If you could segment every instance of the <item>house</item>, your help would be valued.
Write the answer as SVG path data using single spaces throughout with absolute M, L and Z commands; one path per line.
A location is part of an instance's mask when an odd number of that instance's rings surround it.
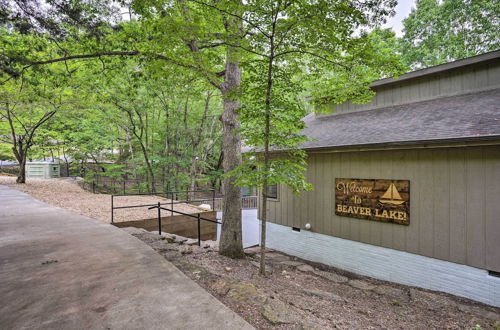
M 369 103 L 361 105 L 347 103 L 336 106 L 332 114 L 311 114 L 304 118 L 307 127 L 302 133 L 313 139 L 300 146 L 308 153 L 307 180 L 315 186 L 313 191 L 295 195 L 285 186 L 272 186 L 268 206 L 267 246 L 298 257 L 334 266 L 351 272 L 408 285 L 455 294 L 500 307 L 500 50 L 473 57 L 404 74 L 397 79 L 385 79 L 374 82 L 371 87 L 377 94 Z

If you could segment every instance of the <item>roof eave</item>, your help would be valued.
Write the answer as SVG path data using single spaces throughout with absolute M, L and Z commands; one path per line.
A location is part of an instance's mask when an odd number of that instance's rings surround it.
M 472 145 L 479 142 L 488 142 L 493 145 L 500 144 L 500 135 L 494 135 L 490 136 L 480 136 L 457 138 L 430 140 L 400 141 L 386 142 L 366 144 L 347 145 L 337 146 L 307 147 L 301 149 L 309 152 L 314 151 L 328 151 L 326 150 L 345 151 L 351 149 L 381 149 L 397 147 L 433 147 L 441 145 L 444 147 L 452 147 L 457 145 L 455 144 L 461 144 L 461 146 L 468 142 Z

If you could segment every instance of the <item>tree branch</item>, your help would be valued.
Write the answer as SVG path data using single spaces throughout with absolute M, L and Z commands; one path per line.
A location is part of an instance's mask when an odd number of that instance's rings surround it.
M 158 60 L 162 60 L 170 62 L 178 66 L 197 71 L 206 74 L 206 70 L 202 68 L 196 66 L 183 63 L 175 60 L 166 56 L 159 54 L 151 54 L 143 52 L 135 51 L 110 51 L 106 52 L 100 52 L 89 54 L 71 55 L 53 59 L 37 61 L 27 61 L 28 65 L 24 66 L 21 71 L 21 73 L 33 66 L 44 65 L 55 63 L 69 61 L 67 60 L 87 59 L 100 58 L 104 56 L 148 56 Z M 210 84 L 219 89 L 220 89 L 220 85 L 208 77 L 207 78 Z M 10 78 L 0 83 L 0 84 L 4 84 L 12 78 Z

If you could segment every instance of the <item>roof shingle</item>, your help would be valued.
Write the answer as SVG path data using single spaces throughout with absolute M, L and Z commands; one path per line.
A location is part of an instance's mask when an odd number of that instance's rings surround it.
M 309 115 L 303 119 L 307 127 L 301 133 L 315 140 L 303 143 L 301 147 L 305 149 L 330 148 L 377 145 L 399 145 L 429 143 L 438 143 L 453 140 L 479 140 L 500 138 L 500 89 L 448 97 L 351 113 L 327 116 L 319 116 Z

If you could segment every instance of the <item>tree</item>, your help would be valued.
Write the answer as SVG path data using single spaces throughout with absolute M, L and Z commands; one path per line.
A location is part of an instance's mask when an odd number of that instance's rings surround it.
M 419 0 L 410 14 L 403 22 L 404 27 L 399 49 L 402 54 L 405 64 L 415 69 L 436 65 L 500 49 L 500 40 L 498 29 L 500 22 L 500 8 L 497 2 L 488 0 Z
M 366 102 L 373 95 L 368 86 L 374 79 L 399 74 L 402 70 L 396 55 L 389 45 L 395 36 L 384 30 L 377 30 L 372 33 L 361 32 L 356 36 L 356 30 L 381 23 L 391 11 L 394 4 L 390 1 L 376 1 L 348 6 L 344 3 L 335 3 L 327 1 L 302 2 L 260 1 L 247 1 L 246 7 L 249 25 L 256 27 L 244 48 L 252 50 L 250 58 L 243 62 L 244 76 L 242 88 L 242 115 L 243 135 L 247 144 L 255 147 L 252 157 L 239 168 L 239 183 L 243 185 L 255 184 L 261 189 L 261 274 L 265 275 L 265 256 L 268 184 L 287 184 L 295 193 L 313 188 L 305 182 L 304 174 L 306 153 L 296 147 L 306 139 L 298 133 L 304 126 L 301 120 L 305 114 L 299 98 L 307 80 L 314 81 L 313 102 L 318 106 L 330 102 L 332 96 L 339 103 L 349 100 L 356 102 Z M 271 148 L 278 151 L 271 156 Z
M 241 71 L 239 67 L 240 56 L 239 49 L 235 45 L 245 34 L 242 30 L 241 4 L 233 1 L 220 1 L 224 9 L 221 15 L 207 15 L 206 7 L 193 1 L 161 1 L 139 0 L 133 2 L 132 7 L 139 17 L 138 21 L 115 23 L 104 18 L 106 14 L 114 13 L 111 7 L 106 5 L 110 1 L 103 1 L 96 9 L 92 2 L 74 2 L 70 4 L 55 0 L 52 6 L 42 5 L 36 0 L 30 0 L 11 7 L 2 3 L 0 10 L 1 18 L 9 27 L 26 34 L 34 32 L 44 40 L 44 46 L 49 49 L 44 52 L 33 52 L 21 51 L 14 44 L 10 44 L 0 58 L 0 68 L 12 77 L 17 77 L 30 68 L 55 63 L 66 63 L 76 60 L 109 57 L 138 57 L 140 61 L 147 61 L 164 70 L 166 65 L 182 67 L 197 73 L 213 86 L 220 91 L 223 101 L 223 112 L 221 119 L 223 130 L 223 147 L 224 151 L 223 166 L 225 172 L 229 172 L 238 166 L 241 160 L 241 140 L 238 132 L 239 126 L 236 111 L 241 105 L 234 95 L 241 81 Z M 240 189 L 233 184 L 234 179 L 228 177 L 223 182 L 224 202 L 224 221 L 219 250 L 221 254 L 232 257 L 244 257 L 241 233 L 241 222 Z M 45 8 L 38 11 L 33 8 Z
M 289 100 L 273 95 L 273 85 L 280 86 L 279 80 L 283 79 L 283 86 L 307 72 L 309 79 L 323 79 L 323 87 L 312 92 L 313 100 L 318 104 L 332 100 L 331 89 L 337 86 L 335 100 L 349 99 L 361 95 L 365 97 L 370 94 L 365 87 L 374 75 L 359 63 L 372 56 L 371 65 L 377 64 L 377 56 L 364 46 L 366 37 L 362 27 L 379 23 L 380 19 L 392 12 L 395 0 L 341 1 L 245 1 L 159 0 L 137 0 L 132 3 L 138 21 L 116 23 L 106 22 L 97 24 L 99 17 L 79 7 L 83 2 L 74 2 L 78 10 L 61 10 L 55 23 L 64 22 L 61 28 L 53 29 L 46 15 L 34 15 L 36 21 L 45 22 L 38 27 L 25 17 L 27 10 L 17 10 L 10 18 L 11 24 L 35 26 L 47 50 L 38 52 L 22 52 L 16 47 L 7 48 L 3 55 L 4 71 L 14 78 L 28 69 L 61 62 L 73 69 L 67 62 L 94 59 L 106 63 L 105 58 L 135 57 L 137 61 L 166 73 L 175 67 L 190 70 L 220 92 L 223 108 L 221 119 L 223 131 L 224 205 L 224 218 L 219 253 L 232 257 L 243 257 L 241 226 L 240 188 L 235 184 L 237 179 L 232 175 L 241 162 L 240 149 L 241 139 L 238 112 L 246 91 L 240 88 L 243 62 L 250 71 L 254 67 L 266 77 L 263 85 L 259 83 L 264 93 L 257 98 L 265 119 L 266 137 L 263 147 L 269 152 L 273 111 L 288 108 Z M 297 117 L 298 111 L 293 110 L 289 122 L 292 128 L 282 127 L 290 137 L 299 125 Z M 264 166 L 268 174 L 271 169 L 268 158 Z M 362 77 L 360 84 L 348 80 Z M 84 25 L 82 30 L 70 27 Z
M 13 82 L 2 86 L 0 93 L 0 120 L 3 121 L 0 127 L 0 132 L 3 142 L 12 144 L 12 151 L 19 165 L 19 172 L 16 183 L 26 183 L 26 173 L 25 169 L 28 155 L 28 153 L 33 145 L 36 134 L 40 128 L 56 114 L 63 104 L 63 95 L 56 90 L 50 88 L 54 86 L 42 85 L 35 89 L 29 89 L 23 86 L 19 86 Z

